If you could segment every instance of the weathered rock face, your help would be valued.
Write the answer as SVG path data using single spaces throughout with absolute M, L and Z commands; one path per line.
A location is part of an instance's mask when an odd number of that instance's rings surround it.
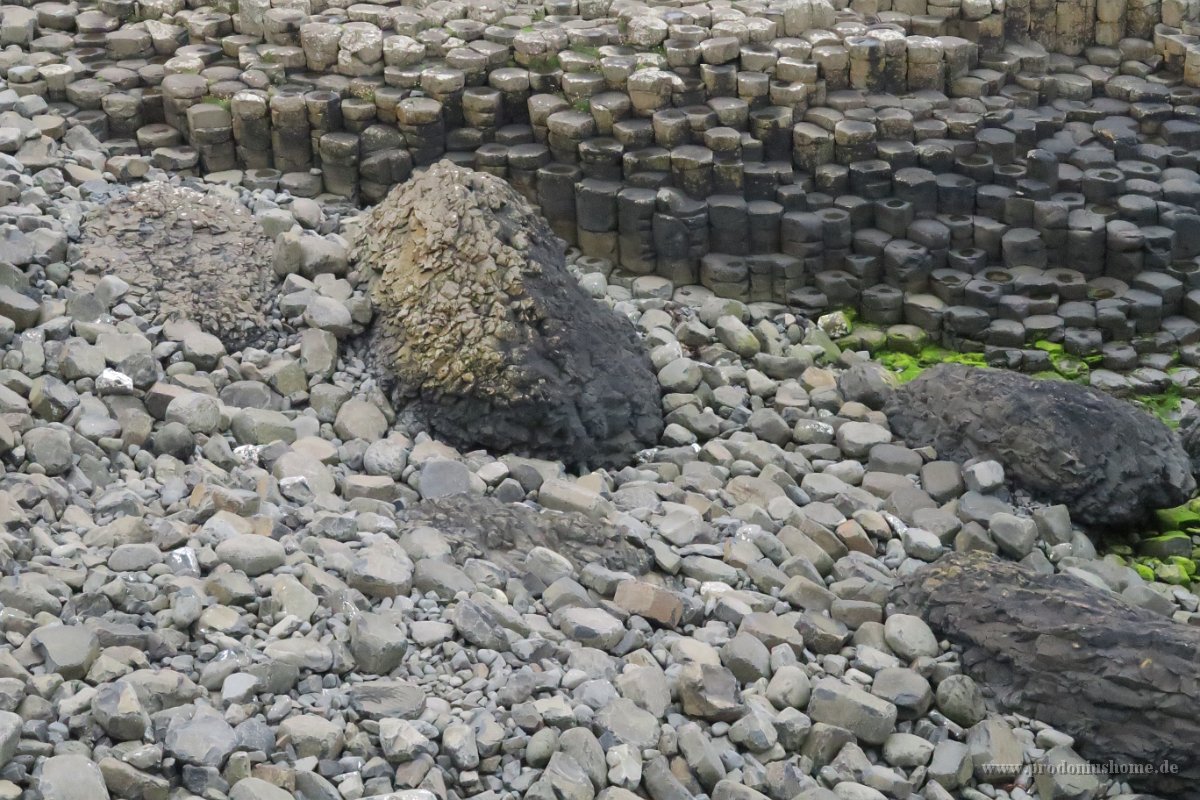
M 1189 455 L 1193 475 L 1200 475 L 1200 407 L 1196 407 L 1181 419 L 1178 431 L 1184 450 Z
M 471 494 L 459 494 L 451 497 L 423 501 L 406 510 L 398 521 L 402 532 L 425 526 L 434 528 L 452 545 L 454 560 L 461 565 L 470 559 L 486 559 L 518 575 L 525 571 L 527 556 L 536 546 L 557 552 L 578 569 L 593 563 L 615 570 L 641 574 L 651 567 L 651 556 L 647 550 L 630 542 L 613 526 L 577 513 L 538 512 L 524 505 L 499 502 L 494 498 Z
M 88 281 L 111 275 L 121 278 L 131 286 L 126 300 L 150 312 L 144 315 L 162 320 L 182 316 L 197 322 L 205 331 L 218 337 L 230 352 L 262 342 L 270 330 L 267 312 L 276 279 L 271 265 L 275 246 L 246 208 L 226 192 L 216 188 L 203 192 L 162 182 L 149 182 L 130 189 L 106 204 L 83 224 L 79 266 L 83 273 L 74 286 L 86 290 Z
M 1178 505 L 1188 499 L 1195 487 L 1188 458 L 1175 434 L 1155 418 L 1128 403 L 1072 383 L 1035 380 L 1014 373 L 946 364 L 937 366 L 895 392 L 885 408 L 893 431 L 913 446 L 934 445 L 940 457 L 963 461 L 974 457 L 1001 461 L 1008 477 L 1039 499 L 1067 505 L 1073 519 L 1099 528 L 1135 524 L 1150 510 Z
M 394 381 L 394 389 L 441 436 L 462 444 L 588 463 L 617 463 L 656 441 L 662 427 L 657 381 L 630 325 L 585 295 L 565 268 L 563 245 L 517 193 L 499 178 L 441 163 L 394 191 L 369 213 L 357 245 L 359 266 L 372 271 L 372 294 L 377 310 L 372 336 L 372 354 Z
M 1122 599 L 1066 574 L 1045 575 L 979 552 L 950 555 L 909 575 L 893 597 L 901 609 L 923 616 L 935 632 L 963 648 L 963 669 L 988 689 L 1003 710 L 1034 716 L 1077 738 L 1079 754 L 1092 760 L 1160 766 L 1166 761 L 1179 771 L 1124 775 L 1136 788 L 1167 794 L 1193 797 L 1200 766 L 1193 751 L 1200 729 L 1194 710 L 1200 697 L 1200 630 L 1126 604 Z

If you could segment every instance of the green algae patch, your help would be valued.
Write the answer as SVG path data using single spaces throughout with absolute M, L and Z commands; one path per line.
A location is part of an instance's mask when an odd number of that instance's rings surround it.
M 1177 428 L 1179 424 L 1179 412 L 1182 404 L 1183 396 L 1181 391 L 1178 387 L 1172 386 L 1162 393 L 1150 395 L 1140 395 L 1133 397 L 1133 401 L 1158 418 L 1166 425 L 1171 428 Z
M 1200 500 L 1193 500 L 1186 504 L 1173 508 L 1156 510 L 1155 515 L 1159 531 L 1187 531 L 1200 533 Z
M 1142 539 L 1137 546 L 1137 551 L 1141 556 L 1165 559 L 1175 556 L 1190 557 L 1193 549 L 1190 535 L 1182 531 L 1170 531 L 1170 532 Z
M 979 368 L 989 367 L 982 352 L 959 352 L 928 344 L 915 354 L 891 351 L 884 351 L 873 353 L 879 362 L 896 374 L 901 383 L 905 383 L 916 378 L 926 369 L 942 363 L 954 363 Z
M 1157 580 L 1167 584 L 1183 586 L 1190 584 L 1190 578 L 1182 568 L 1174 564 L 1160 563 L 1154 569 L 1154 574 Z
M 1155 580 L 1181 586 L 1190 586 L 1197 581 L 1197 562 L 1200 558 L 1200 547 L 1195 544 L 1194 537 L 1200 536 L 1200 496 L 1178 507 L 1156 510 L 1154 515 L 1156 530 L 1129 535 L 1122 541 L 1105 542 L 1104 552 L 1120 557 L 1146 581 Z
M 880 363 L 884 365 L 887 369 L 895 373 L 901 383 L 906 383 L 918 377 L 925 368 L 919 362 L 917 357 L 906 353 L 886 352 L 876 354 Z

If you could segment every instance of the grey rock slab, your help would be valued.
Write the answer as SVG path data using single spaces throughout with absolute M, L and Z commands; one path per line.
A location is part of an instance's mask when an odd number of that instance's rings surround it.
M 556 624 L 565 635 L 584 645 L 604 650 L 611 650 L 620 642 L 625 633 L 624 625 L 609 613 L 597 608 L 567 608 L 555 613 Z
M 596 722 L 602 730 L 608 733 L 617 741 L 631 745 L 640 751 L 657 747 L 660 735 L 660 725 L 658 717 L 635 704 L 634 701 L 622 697 L 610 702 L 597 714 Z
M 846 422 L 838 427 L 835 436 L 836 444 L 843 453 L 852 458 L 861 458 L 867 456 L 874 446 L 891 442 L 892 434 L 888 429 L 874 423 L 860 422 Z
M 973 774 L 973 765 L 967 744 L 949 739 L 945 739 L 938 743 L 934 748 L 928 768 L 929 779 L 935 781 L 947 790 L 954 790 L 965 784 Z
M 217 557 L 223 562 L 251 577 L 256 577 L 283 565 L 286 557 L 285 549 L 282 543 L 268 537 L 254 534 L 238 534 L 218 543 L 215 549 Z
M 425 708 L 427 696 L 425 690 L 416 684 L 405 680 L 389 678 L 363 682 L 352 686 L 349 693 L 352 707 L 368 717 L 375 718 L 391 717 L 405 719 L 416 719 Z
M 8 711 L 0 711 L 0 764 L 7 765 L 16 753 L 20 739 L 23 721 L 19 715 Z
M 251 777 L 245 777 L 234 784 L 229 794 L 230 800 L 292 800 L 293 795 L 285 790 L 262 779 Z
M 827 678 L 819 681 L 814 685 L 806 712 L 813 720 L 847 729 L 864 742 L 870 744 L 881 744 L 894 732 L 897 715 L 896 706 L 861 689 L 832 678 Z
M 960 725 L 969 727 L 981 721 L 986 716 L 986 709 L 982 692 L 973 679 L 964 675 L 951 675 L 938 684 L 936 695 L 938 709 L 949 718 Z
M 82 754 L 69 753 L 50 757 L 43 762 L 40 777 L 37 782 L 37 787 L 44 800 L 108 800 L 110 795 L 98 765 Z
M 167 752 L 185 764 L 220 768 L 237 746 L 237 736 L 233 728 L 221 717 L 210 711 L 199 710 L 191 718 L 177 720 L 168 727 L 164 742 Z
M 471 476 L 469 468 L 461 462 L 449 459 L 434 458 L 424 463 L 421 468 L 418 486 L 423 499 L 438 499 L 471 491 Z
M 918 719 L 926 714 L 933 702 L 933 692 L 927 680 L 918 673 L 909 669 L 896 667 L 882 669 L 876 673 L 871 688 L 872 694 L 895 705 L 900 719 Z
M 1015 780 L 1020 771 L 1023 760 L 1024 749 L 1012 728 L 1003 720 L 997 717 L 990 717 L 972 726 L 967 732 L 967 743 L 971 756 L 976 779 L 982 782 L 1002 782 Z
M 37 629 L 30 637 L 33 651 L 40 656 L 47 671 L 57 673 L 67 680 L 75 680 L 83 678 L 100 653 L 100 647 L 98 637 L 94 631 L 80 625 L 56 625 Z
M 118 741 L 140 740 L 150 725 L 150 719 L 135 690 L 128 682 L 118 681 L 98 687 L 91 709 L 93 717 L 109 736 Z
M 684 664 L 678 674 L 679 698 L 685 714 L 713 721 L 735 721 L 742 716 L 744 708 L 738 689 L 736 677 L 727 669 L 715 665 L 690 662 Z
M 1100 783 L 1096 774 L 1087 768 L 1087 762 L 1069 747 L 1059 746 L 1049 750 L 1039 761 L 1044 768 L 1035 773 L 1034 781 L 1040 798 L 1047 800 L 1065 800 L 1077 798 L 1091 798 L 1099 795 Z
M 994 514 L 989 522 L 989 530 L 991 537 L 999 547 L 1000 551 L 1011 558 L 1019 560 L 1031 552 L 1035 544 L 1038 531 L 1034 520 L 1005 513 Z

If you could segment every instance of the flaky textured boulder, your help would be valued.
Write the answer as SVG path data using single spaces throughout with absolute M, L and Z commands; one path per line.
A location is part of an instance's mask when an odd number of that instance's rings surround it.
M 1133 405 L 1090 388 L 1063 381 L 1036 380 L 1011 372 L 944 363 L 929 370 L 894 393 L 884 408 L 893 431 L 913 446 L 933 445 L 941 457 L 961 461 L 981 457 L 1001 461 L 1009 478 L 1039 499 L 1068 506 L 1073 520 L 1094 526 L 1113 527 L 1139 523 L 1150 510 L 1175 506 L 1187 501 L 1195 487 L 1188 458 L 1176 436 L 1157 419 Z
M 438 435 L 463 445 L 551 457 L 573 463 L 625 462 L 635 451 L 655 443 L 662 427 L 658 385 L 650 364 L 629 323 L 584 294 L 565 266 L 563 245 L 525 201 L 501 179 L 441 162 L 395 190 L 368 214 L 355 251 L 359 266 L 372 272 L 372 295 L 376 310 L 371 342 L 372 354 L 394 382 L 395 391 Z
M 130 300 L 159 320 L 180 317 L 191 319 L 207 332 L 217 336 L 231 353 L 249 345 L 262 344 L 270 331 L 268 310 L 276 283 L 272 265 L 274 245 L 247 209 L 227 190 L 215 187 L 203 192 L 163 182 L 150 182 L 130 188 L 98 209 L 81 226 L 79 274 L 74 286 L 83 292 L 105 275 L 116 275 L 131 285 Z
M 1124 599 L 1067 574 L 1047 575 L 977 552 L 952 554 L 907 576 L 893 598 L 901 610 L 923 617 L 939 636 L 962 648 L 963 669 L 984 687 L 1002 711 L 1032 716 L 1076 737 L 1078 752 L 1087 759 L 1152 768 L 1147 772 L 1132 771 L 1116 776 L 1138 788 L 1170 796 L 1199 797 L 1200 761 L 1195 758 L 1195 743 L 1200 740 L 1200 720 L 1194 712 L 1200 699 L 1200 629 L 1127 604 Z M 1162 770 L 1164 762 L 1177 771 Z

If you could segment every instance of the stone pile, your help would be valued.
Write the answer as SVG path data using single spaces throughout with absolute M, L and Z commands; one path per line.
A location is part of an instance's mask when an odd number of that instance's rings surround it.
M 90 315 L 99 318 L 116 285 L 127 294 L 126 301 L 135 304 L 159 324 L 182 317 L 194 319 L 216 340 L 206 349 L 214 362 L 225 346 L 235 350 L 250 345 L 263 345 L 272 331 L 267 310 L 276 293 L 272 254 L 275 248 L 269 229 L 255 220 L 234 194 L 215 188 L 206 192 L 149 182 L 115 195 L 83 223 L 74 285 L 80 293 L 75 312 L 81 320 Z M 344 271 L 345 255 L 340 260 Z
M 905 577 L 951 550 L 991 552 L 1042 573 L 1063 572 L 1174 624 L 1200 621 L 1200 597 L 1103 557 L 1063 505 L 1039 505 L 1013 489 L 996 461 L 953 462 L 932 448 L 903 445 L 885 410 L 895 379 L 794 312 L 770 303 L 744 303 L 643 275 L 624 287 L 572 252 L 581 287 L 633 323 L 652 363 L 666 425 L 657 442 L 629 463 L 572 476 L 560 462 L 456 448 L 412 429 L 356 353 L 375 316 L 368 272 L 348 267 L 342 236 L 354 235 L 341 209 L 270 189 L 222 188 L 149 170 L 145 196 L 237 199 L 276 244 L 270 262 L 279 286 L 261 309 L 271 333 L 259 347 L 228 346 L 201 326 L 228 315 L 238 296 L 221 291 L 186 315 L 163 313 L 152 289 L 84 269 L 88 221 L 126 196 L 104 175 L 71 186 L 65 177 L 92 156 L 82 141 L 34 167 L 0 153 L 10 267 L 0 271 L 0 396 L 0 620 L 0 798 L 64 800 L 431 800 L 541 798 L 772 800 L 1132 797 L 1126 777 L 1079 773 L 1081 742 L 1035 719 L 999 711 L 964 663 L 918 616 L 897 612 L 889 598 Z

